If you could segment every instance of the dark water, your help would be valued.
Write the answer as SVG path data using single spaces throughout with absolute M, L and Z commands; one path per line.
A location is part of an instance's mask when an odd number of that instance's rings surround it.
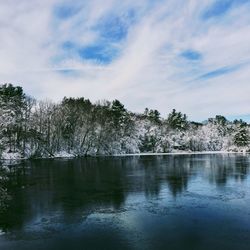
M 8 194 L 13 198 L 8 201 L 8 209 L 0 212 L 0 249 L 35 249 L 118 249 L 214 249 L 239 250 L 250 249 L 250 156 L 219 154 L 217 155 L 191 155 L 96 158 L 65 160 L 45 160 L 25 161 L 12 167 L 7 185 Z

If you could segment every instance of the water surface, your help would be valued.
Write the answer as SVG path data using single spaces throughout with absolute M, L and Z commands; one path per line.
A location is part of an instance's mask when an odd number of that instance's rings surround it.
M 7 209 L 3 209 L 0 213 L 0 250 L 31 249 L 163 249 L 218 249 L 223 250 L 250 249 L 250 159 L 249 155 L 225 154 L 209 155 L 175 155 L 153 156 L 109 157 L 78 159 L 63 159 L 24 161 L 12 166 L 7 184 L 7 191 L 11 199 L 7 201 Z

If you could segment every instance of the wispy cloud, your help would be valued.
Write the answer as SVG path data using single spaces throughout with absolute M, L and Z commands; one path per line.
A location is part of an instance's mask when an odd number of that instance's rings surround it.
M 69 1 L 63 0 L 23 1 L 12 0 L 0 2 L 0 82 L 11 82 L 22 85 L 28 93 L 39 98 L 47 97 L 58 100 L 64 96 L 84 96 L 93 100 L 119 98 L 130 110 L 141 111 L 146 107 L 157 108 L 165 116 L 173 107 L 187 113 L 190 118 L 201 120 L 219 113 L 230 116 L 249 114 L 250 73 L 249 69 L 250 53 L 250 1 L 244 0 L 162 0 L 158 1 L 148 0 L 135 1 L 99 0 L 86 1 L 82 0 Z
M 226 74 L 233 73 L 235 71 L 240 69 L 241 67 L 241 65 L 237 65 L 233 66 L 227 66 L 222 68 L 216 69 L 206 73 L 199 77 L 199 79 L 208 79 L 217 77 L 222 76 Z

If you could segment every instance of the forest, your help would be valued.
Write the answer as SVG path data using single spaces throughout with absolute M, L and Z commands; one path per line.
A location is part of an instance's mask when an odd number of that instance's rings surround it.
M 250 152 L 250 125 L 242 120 L 229 121 L 223 115 L 217 115 L 201 123 L 188 120 L 187 115 L 174 109 L 166 118 L 161 117 L 159 111 L 146 108 L 143 113 L 135 113 L 127 110 L 119 100 L 91 102 L 83 97 L 79 98 L 65 97 L 58 104 L 48 100 L 38 101 L 23 92 L 22 87 L 4 83 L 0 88 L 0 159 L 66 157 L 76 157 L 96 155 L 114 155 L 144 153 L 198 152 L 207 151 Z

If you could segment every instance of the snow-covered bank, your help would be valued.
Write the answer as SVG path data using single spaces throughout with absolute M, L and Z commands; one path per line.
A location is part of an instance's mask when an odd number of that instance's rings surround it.
M 181 152 L 164 153 L 144 153 L 126 154 L 117 154 L 113 156 L 120 156 L 118 157 L 125 156 L 149 156 L 166 155 L 196 155 L 213 154 L 248 154 L 245 152 L 241 152 L 223 151 L 207 151 L 195 152 L 183 151 L 179 151 Z
M 17 153 L 13 153 L 3 152 L 0 158 L 0 160 L 10 160 L 23 159 L 27 159 L 27 157 L 23 158 L 20 153 L 16 152 Z
M 111 157 L 116 157 L 137 156 L 151 156 L 172 155 L 195 155 L 216 154 L 250 154 L 250 152 L 248 152 L 244 150 L 240 151 L 236 151 L 238 152 L 232 151 L 199 151 L 201 152 L 195 151 L 196 152 L 188 151 L 176 151 L 165 153 L 154 153 L 150 152 L 146 153 L 127 153 L 121 154 L 101 155 L 87 155 L 88 158 L 89 157 L 98 157 L 102 156 Z M 86 157 L 86 156 L 78 156 L 64 152 L 59 152 L 61 153 L 58 153 L 53 156 L 47 157 L 46 156 L 40 157 L 35 158 L 37 159 L 49 159 L 66 158 L 64 159 L 77 158 Z M 26 157 L 21 157 L 20 154 L 9 154 L 9 155 L 6 153 L 4 154 L 5 158 L 1 157 L 0 160 L 4 161 L 23 160 L 27 160 L 31 158 Z
M 145 109 L 144 113 L 134 113 L 129 111 L 118 100 L 93 103 L 83 98 L 64 98 L 60 103 L 56 104 L 47 101 L 36 102 L 25 95 L 21 87 L 15 87 L 10 84 L 0 86 L 0 158 L 8 160 L 34 158 L 66 158 L 101 155 L 141 155 L 154 153 L 163 154 L 182 153 L 219 152 L 250 152 L 250 125 L 241 120 L 229 121 L 220 114 L 201 123 L 194 122 L 188 120 L 186 115 L 173 109 L 167 118 L 163 118 L 157 110 Z

